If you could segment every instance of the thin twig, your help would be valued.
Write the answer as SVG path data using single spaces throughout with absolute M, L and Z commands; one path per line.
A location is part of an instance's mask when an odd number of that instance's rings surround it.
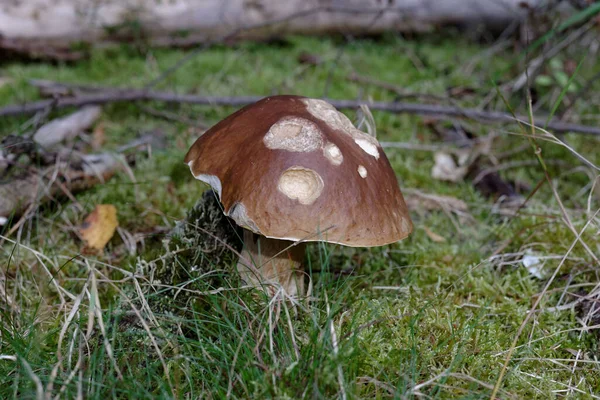
M 157 109 L 149 106 L 142 105 L 140 108 L 142 111 L 150 115 L 161 118 L 166 120 L 178 122 L 182 124 L 202 129 L 206 129 L 207 125 L 200 120 L 195 119 L 176 113 L 164 110 Z
M 104 104 L 118 102 L 147 101 L 160 101 L 170 103 L 185 103 L 202 105 L 223 106 L 243 106 L 260 100 L 264 96 L 209 96 L 182 94 L 135 89 L 107 89 L 98 93 L 62 98 L 55 100 L 43 100 L 17 105 L 10 105 L 0 109 L 0 117 L 30 114 L 43 110 L 53 103 L 56 110 L 71 107 L 79 107 L 92 104 Z M 356 109 L 367 103 L 370 109 L 395 113 L 405 113 L 439 117 L 465 118 L 482 121 L 512 123 L 519 121 L 523 122 L 529 119 L 524 116 L 514 117 L 508 113 L 450 106 L 416 103 L 392 102 L 368 102 L 352 100 L 339 100 L 327 99 L 333 106 L 339 109 Z M 572 132 L 600 136 L 600 128 L 553 120 L 547 125 L 547 129 L 557 132 Z M 537 120 L 545 120 L 544 116 L 537 116 Z
M 363 76 L 356 73 L 352 73 L 347 76 L 347 79 L 354 82 L 372 85 L 384 89 L 393 93 L 399 98 L 426 98 L 434 100 L 445 101 L 451 100 L 449 96 L 444 96 L 426 93 L 409 91 L 394 84 L 389 82 L 383 81 L 367 76 Z
M 528 166 L 536 166 L 540 163 L 536 160 L 518 160 L 516 161 L 508 162 L 487 168 L 478 173 L 478 175 L 472 180 L 473 184 L 477 184 L 488 175 L 494 173 L 504 170 L 514 168 L 518 168 Z M 564 166 L 569 164 L 562 160 L 548 160 L 544 162 L 548 165 L 555 165 Z

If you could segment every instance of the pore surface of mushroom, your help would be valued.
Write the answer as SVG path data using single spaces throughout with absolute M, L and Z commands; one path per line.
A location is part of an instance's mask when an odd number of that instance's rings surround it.
M 241 276 L 249 284 L 268 282 L 278 283 L 291 295 L 302 294 L 304 279 L 300 268 L 304 248 L 300 245 L 289 247 L 295 242 L 325 241 L 355 247 L 379 246 L 399 241 L 412 232 L 412 223 L 394 173 L 385 154 L 376 139 L 357 129 L 347 117 L 325 101 L 297 96 L 286 95 L 268 97 L 241 109 L 212 127 L 193 144 L 184 159 L 196 178 L 210 185 L 219 195 L 225 213 L 245 229 L 243 258 L 238 265 Z

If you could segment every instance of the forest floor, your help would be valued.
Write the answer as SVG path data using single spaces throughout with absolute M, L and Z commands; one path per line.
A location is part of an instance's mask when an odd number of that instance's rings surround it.
M 600 242 L 599 137 L 569 133 L 558 137 L 523 124 L 499 124 L 373 111 L 377 132 L 409 204 L 415 228 L 411 236 L 393 245 L 366 249 L 324 244 L 309 244 L 306 269 L 312 282 L 312 296 L 294 307 L 241 285 L 234 270 L 235 256 L 201 250 L 210 237 L 194 235 L 193 226 L 167 244 L 167 235 L 193 208 L 207 187 L 192 177 L 182 157 L 203 130 L 234 111 L 236 107 L 122 102 L 106 105 L 90 133 L 78 137 L 79 149 L 110 151 L 148 133 L 160 139 L 135 155 L 135 164 L 93 188 L 47 204 L 26 215 L 17 229 L 0 237 L 0 398 L 225 398 L 489 398 L 497 385 L 499 398 L 599 397 L 600 393 L 599 326 Z M 599 125 L 600 81 L 592 79 L 600 68 L 586 48 L 572 46 L 547 62 L 530 84 L 533 96 L 531 108 L 524 90 L 511 92 L 506 85 L 521 73 L 529 56 L 523 48 L 474 41 L 453 33 L 404 39 L 393 35 L 375 39 L 293 38 L 277 42 L 213 47 L 195 55 L 155 86 L 164 91 L 224 96 L 291 94 L 338 99 L 414 101 L 546 116 L 551 114 L 594 127 Z M 185 51 L 121 47 L 93 51 L 89 59 L 73 63 L 6 61 L 0 63 L 0 107 L 42 98 L 29 80 L 38 79 L 97 86 L 142 88 L 189 53 Z M 78 230 L 86 216 L 100 203 L 116 206 L 119 229 L 104 250 L 95 253 L 85 249 Z M 31 120 L 25 116 L 0 118 L 0 137 L 10 134 L 27 135 Z M 464 169 L 449 167 L 453 181 L 437 179 L 431 169 L 445 154 L 465 163 Z M 361 117 L 353 110 L 343 110 L 354 123 Z M 546 121 L 533 121 L 541 129 Z M 70 113 L 64 109 L 51 117 Z

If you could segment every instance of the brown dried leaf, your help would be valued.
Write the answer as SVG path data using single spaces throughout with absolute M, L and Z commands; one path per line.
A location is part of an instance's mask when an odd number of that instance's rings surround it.
M 79 231 L 82 238 L 86 243 L 87 247 L 98 250 L 102 250 L 114 234 L 118 226 L 117 213 L 116 207 L 113 205 L 97 205 L 93 212 L 87 216 Z
M 428 237 L 434 242 L 439 243 L 446 242 L 446 239 L 440 235 L 430 230 L 428 227 L 424 226 L 423 227 Z

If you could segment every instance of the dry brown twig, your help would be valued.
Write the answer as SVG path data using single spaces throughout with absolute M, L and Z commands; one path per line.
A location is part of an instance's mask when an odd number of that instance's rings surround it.
M 63 109 L 69 107 L 80 107 L 93 104 L 97 105 L 120 102 L 159 101 L 169 103 L 185 103 L 201 105 L 243 106 L 260 100 L 264 96 L 209 96 L 172 93 L 140 89 L 124 88 L 112 88 L 108 87 L 93 93 L 61 98 L 54 100 L 43 100 L 17 105 L 10 105 L 0 109 L 0 116 L 9 116 L 31 114 L 53 106 L 56 109 Z M 489 122 L 512 123 L 519 121 L 525 122 L 529 118 L 524 116 L 515 117 L 508 113 L 439 105 L 397 102 L 368 102 L 353 100 L 337 100 L 327 99 L 333 106 L 339 109 L 356 109 L 366 103 L 371 110 L 375 110 L 396 113 L 404 113 L 443 118 L 463 118 Z M 553 120 L 547 125 L 547 129 L 557 132 L 570 132 L 600 136 L 600 128 Z M 539 120 L 544 120 L 544 116 L 538 116 Z M 59 88 L 61 83 L 55 83 Z
M 56 197 L 65 195 L 71 197 L 73 193 L 87 189 L 97 184 L 102 183 L 109 179 L 119 170 L 123 168 L 127 169 L 128 163 L 127 158 L 121 153 L 99 153 L 93 154 L 81 155 L 79 159 L 68 158 L 58 159 L 55 164 L 0 184 L 0 217 L 8 218 L 12 216 L 17 216 L 34 209 L 41 204 Z M 146 145 L 152 141 L 152 137 L 144 137 L 134 141 L 131 146 L 123 146 L 120 152 Z
M 360 75 L 356 73 L 352 73 L 346 77 L 349 81 L 371 85 L 384 89 L 395 94 L 399 98 L 425 98 L 440 101 L 449 101 L 452 99 L 448 96 L 445 96 L 433 94 L 410 91 L 388 82 L 375 79 L 371 77 Z
M 3 140 L 4 150 L 2 155 L 7 162 L 0 166 L 0 172 L 9 173 L 8 167 L 23 166 L 23 172 L 16 172 L 0 183 L 0 226 L 5 225 L 10 217 L 23 216 L 12 227 L 8 233 L 9 236 L 22 225 L 31 213 L 41 204 L 58 196 L 66 196 L 78 205 L 72 192 L 80 191 L 107 180 L 121 167 L 133 178 L 126 159 L 119 153 L 150 144 L 153 138 L 147 135 L 119 148 L 116 153 L 81 154 L 72 148 L 65 147 L 62 143 L 75 139 L 94 124 L 100 116 L 101 108 L 97 106 L 86 106 L 69 115 L 52 120 L 29 134 L 30 138 L 12 135 Z M 20 165 L 15 163 L 23 153 L 28 156 L 30 162 Z M 14 143 L 10 147 L 6 147 L 7 143 Z
M 103 182 L 111 177 L 116 171 L 120 163 L 117 157 L 107 153 L 102 154 L 84 155 L 81 160 L 82 164 L 77 166 L 68 161 L 60 161 L 54 166 L 48 167 L 36 173 L 30 173 L 22 177 L 0 184 L 0 217 L 8 218 L 12 215 L 19 215 L 33 204 L 41 203 L 63 193 L 65 188 L 70 192 L 74 192 L 88 188 L 99 182 Z

